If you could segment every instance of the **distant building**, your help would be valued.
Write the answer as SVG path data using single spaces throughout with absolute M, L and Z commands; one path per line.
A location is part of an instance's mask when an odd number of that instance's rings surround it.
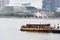
M 43 0 L 43 2 L 41 3 L 43 3 L 42 7 L 44 11 L 56 11 L 57 8 L 60 7 L 60 0 Z
M 0 0 L 0 8 L 4 7 L 5 5 L 9 4 L 9 0 Z
M 1 0 L 0 1 L 0 9 L 1 7 L 1 3 L 2 5 Z
M 21 5 L 26 7 L 27 6 L 31 6 L 31 3 L 21 3 L 23 4 Z
M 31 7 L 31 3 L 23 3 L 22 6 L 24 6 L 26 8 L 26 12 L 37 12 L 38 10 L 38 9 L 32 6 Z
M 25 11 L 25 8 L 23 6 L 19 5 L 8 5 L 4 7 L 2 11 L 4 12 L 2 13 L 12 13 L 23 12 Z
M 4 7 L 2 11 L 4 12 L 2 13 L 21 13 L 24 14 L 22 13 L 31 14 L 38 12 L 38 9 L 32 6 L 26 6 L 28 7 L 21 5 L 8 5 Z
M 27 6 L 29 7 L 25 7 L 27 12 L 29 12 L 33 13 L 38 12 L 38 9 L 32 6 Z

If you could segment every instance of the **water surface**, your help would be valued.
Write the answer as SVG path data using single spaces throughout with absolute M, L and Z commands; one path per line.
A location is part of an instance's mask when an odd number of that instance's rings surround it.
M 60 24 L 60 20 L 56 19 L 18 19 L 6 18 L 0 18 L 0 40 L 60 40 L 60 34 L 48 33 L 35 32 L 23 32 L 19 30 L 22 24 L 23 25 L 33 23 L 37 23 L 35 24 L 41 23 L 39 24 L 45 23 L 47 24 L 50 23 L 52 27 L 54 23 L 59 24 Z

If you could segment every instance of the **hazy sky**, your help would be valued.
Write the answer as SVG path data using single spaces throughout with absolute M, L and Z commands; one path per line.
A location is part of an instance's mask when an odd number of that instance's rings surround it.
M 31 5 L 37 7 L 37 8 L 41 8 L 42 4 L 42 0 L 10 0 L 10 4 L 22 3 L 31 3 Z

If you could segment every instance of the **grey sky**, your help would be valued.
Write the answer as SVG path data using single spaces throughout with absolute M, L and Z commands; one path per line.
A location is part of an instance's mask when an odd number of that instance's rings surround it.
M 10 0 L 10 4 L 22 3 L 31 3 L 31 5 L 37 7 L 37 8 L 41 8 L 42 4 L 42 0 Z

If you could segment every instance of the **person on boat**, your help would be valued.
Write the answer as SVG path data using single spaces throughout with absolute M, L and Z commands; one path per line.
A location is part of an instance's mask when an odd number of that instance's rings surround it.
M 57 29 L 59 29 L 59 25 L 58 23 Z
M 57 28 L 56 27 L 56 23 L 54 23 L 54 28 L 53 29 Z

